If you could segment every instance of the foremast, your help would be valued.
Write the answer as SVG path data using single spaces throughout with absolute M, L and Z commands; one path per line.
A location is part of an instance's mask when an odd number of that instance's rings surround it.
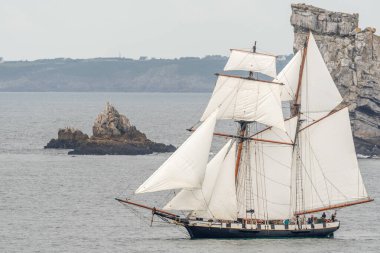
M 244 137 L 246 137 L 247 133 L 247 125 L 250 123 L 246 121 L 240 121 L 238 122 L 240 127 L 239 132 L 239 139 L 237 145 L 238 145 L 236 158 L 235 173 L 235 180 L 237 180 L 239 169 L 242 157 L 241 157 L 243 149 L 243 145 L 246 140 Z

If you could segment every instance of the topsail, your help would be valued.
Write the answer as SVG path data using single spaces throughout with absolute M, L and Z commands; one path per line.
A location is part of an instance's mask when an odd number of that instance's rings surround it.
M 231 49 L 231 53 L 228 61 L 224 69 L 225 71 L 234 70 L 242 70 L 254 72 L 259 72 L 274 78 L 276 75 L 276 57 L 277 56 L 247 51 L 243 50 Z

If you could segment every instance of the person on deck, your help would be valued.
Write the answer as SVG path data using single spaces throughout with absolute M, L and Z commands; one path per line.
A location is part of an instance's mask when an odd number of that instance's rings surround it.
M 336 220 L 336 210 L 331 216 L 332 223 L 333 222 L 337 221 Z
M 300 228 L 300 224 L 299 215 L 296 215 L 296 221 L 298 228 Z
M 326 213 L 324 211 L 321 217 L 324 222 L 326 218 Z

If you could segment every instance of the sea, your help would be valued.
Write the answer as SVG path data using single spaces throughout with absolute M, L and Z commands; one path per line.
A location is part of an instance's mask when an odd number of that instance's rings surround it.
M 178 146 L 190 135 L 186 129 L 197 123 L 210 97 L 210 93 L 65 93 L 36 92 L 32 93 L 0 93 L 0 252 L 163 252 L 167 253 L 208 252 L 380 252 L 380 159 L 359 159 L 359 163 L 368 192 L 376 200 L 370 203 L 339 210 L 338 217 L 341 221 L 341 227 L 335 234 L 335 238 L 323 239 L 261 239 L 239 240 L 191 240 L 182 228 L 168 225 L 155 218 L 152 224 L 150 211 L 132 209 L 114 201 L 115 197 L 124 198 L 128 197 L 152 206 L 161 207 L 173 196 L 173 192 L 165 192 L 134 195 L 134 190 L 168 158 L 170 154 L 156 154 L 140 156 L 79 156 L 67 155 L 67 150 L 47 150 L 42 147 L 52 138 L 56 138 L 58 129 L 65 127 L 75 127 L 90 135 L 93 123 L 98 114 L 104 109 L 106 102 L 113 104 L 119 112 L 126 115 L 134 125 L 152 140 Z M 217 145 L 224 141 L 220 139 L 211 151 L 216 152 Z

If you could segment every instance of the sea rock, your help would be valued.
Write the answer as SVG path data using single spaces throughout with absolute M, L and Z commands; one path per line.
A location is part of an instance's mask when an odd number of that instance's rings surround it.
M 376 28 L 366 28 L 362 30 L 358 27 L 359 19 L 359 15 L 336 12 L 326 10 L 309 5 L 301 4 L 292 4 L 292 10 L 291 23 L 294 28 L 294 41 L 293 48 L 295 53 L 303 47 L 308 31 L 312 31 L 322 55 L 335 82 L 345 102 L 349 104 L 351 122 L 356 150 L 360 154 L 370 156 L 380 156 L 380 37 L 375 34 Z
M 173 152 L 177 149 L 172 145 L 167 145 L 160 143 L 156 143 L 149 140 L 142 142 L 122 142 L 110 139 L 92 139 L 83 143 L 78 147 L 73 150 L 68 152 L 68 154 L 89 155 L 140 155 L 151 154 L 155 152 L 160 153 L 169 152 Z
M 70 128 L 60 129 L 58 135 L 58 139 L 52 139 L 45 148 L 63 148 L 74 149 L 68 153 L 70 154 L 89 155 L 139 155 L 150 154 L 156 152 L 173 152 L 176 148 L 172 145 L 167 145 L 160 143 L 156 143 L 148 139 L 145 134 L 136 129 L 125 115 L 120 114 L 113 106 L 107 103 L 104 111 L 98 115 L 93 126 L 93 136 L 89 137 L 81 132 L 81 131 Z
M 125 115 L 121 115 L 114 107 L 107 102 L 106 106 L 104 111 L 98 115 L 96 119 L 92 128 L 93 130 L 93 135 L 92 139 L 96 139 L 98 138 L 103 139 L 130 140 L 136 142 L 143 142 L 148 139 L 145 134 L 137 130 L 136 127 L 131 125 L 129 119 Z
M 51 139 L 47 145 L 43 148 L 65 149 L 73 149 L 80 146 L 81 144 L 89 139 L 88 135 L 77 129 L 66 127 L 67 128 L 59 129 L 58 134 L 58 138 L 56 139 Z

